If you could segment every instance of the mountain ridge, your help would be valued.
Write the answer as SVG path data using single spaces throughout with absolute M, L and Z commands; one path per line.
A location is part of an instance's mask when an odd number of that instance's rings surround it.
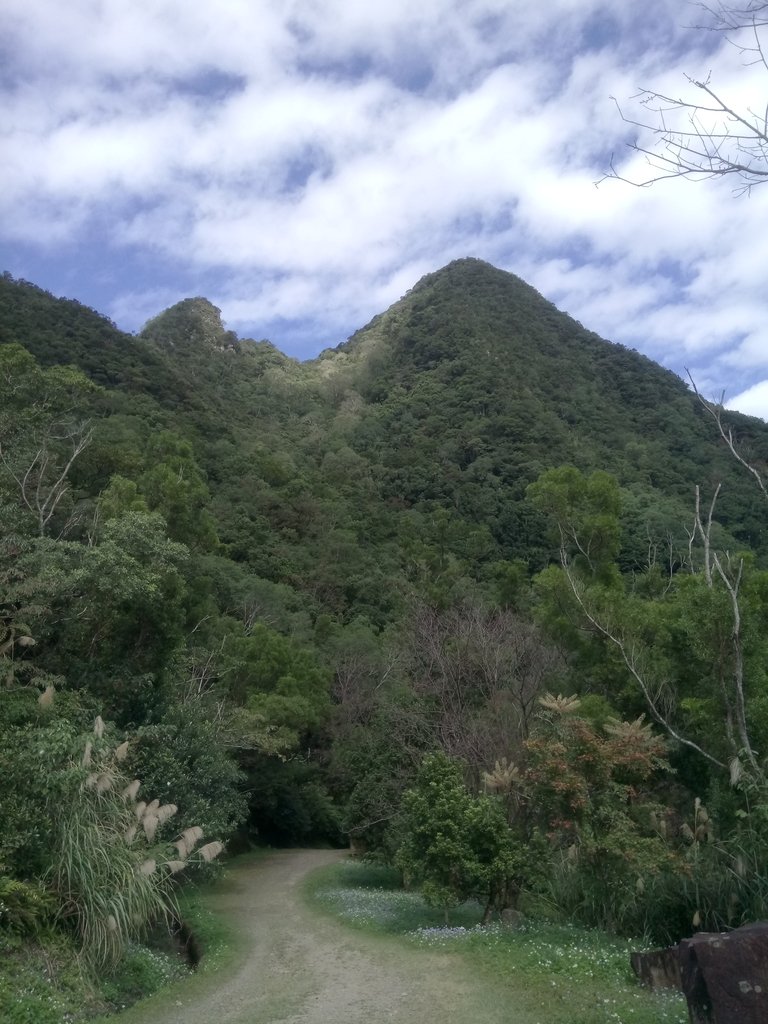
M 335 460 L 341 447 L 364 465 L 377 494 L 385 501 L 424 512 L 437 505 L 488 529 L 506 558 L 524 557 L 530 540 L 524 490 L 545 468 L 567 462 L 584 471 L 602 467 L 615 474 L 629 495 L 636 491 L 639 510 L 671 499 L 665 518 L 680 519 L 691 506 L 694 483 L 710 489 L 727 480 L 720 506 L 725 524 L 739 530 L 744 542 L 760 547 L 764 540 L 761 522 L 749 509 L 748 482 L 742 481 L 727 455 L 714 444 L 713 429 L 700 403 L 679 377 L 639 353 L 603 339 L 561 311 L 518 277 L 475 258 L 464 258 L 421 278 L 406 294 L 339 345 L 303 362 L 288 357 L 269 342 L 240 339 L 223 325 L 219 308 L 204 298 L 185 299 L 152 318 L 137 336 L 122 333 L 106 318 L 70 300 L 57 300 L 26 282 L 1 281 L 0 342 L 21 341 L 45 365 L 72 362 L 112 393 L 152 396 L 172 416 L 182 416 L 208 474 L 221 475 L 213 451 L 218 441 L 249 450 L 254 431 L 286 464 L 299 462 L 310 477 Z M 768 459 L 768 428 L 757 419 L 729 414 L 740 436 L 759 460 Z M 545 558 L 542 538 L 537 559 Z

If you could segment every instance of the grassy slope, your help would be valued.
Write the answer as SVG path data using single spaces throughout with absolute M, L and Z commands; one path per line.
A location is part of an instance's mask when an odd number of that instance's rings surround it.
M 74 945 L 61 934 L 43 937 L 39 941 L 11 942 L 5 938 L 0 941 L 0 1020 L 5 1024 L 68 1024 L 92 1019 L 94 1015 L 109 1009 L 118 1009 L 178 979 L 188 977 L 188 971 L 177 956 L 142 946 L 130 946 L 117 972 L 94 980 L 83 968 Z
M 227 889 L 227 878 L 212 884 L 191 888 L 183 894 L 181 902 L 182 917 L 191 925 L 205 952 L 201 967 L 193 976 L 176 953 L 132 945 L 117 971 L 96 981 L 84 969 L 78 958 L 75 945 L 60 934 L 42 936 L 39 942 L 15 940 L 0 936 L 0 1021 L 4 1024 L 58 1024 L 97 1020 L 114 1021 L 113 1009 L 121 1010 L 120 1022 L 129 1020 L 131 1011 L 124 1008 L 153 994 L 158 1005 L 171 1004 L 177 992 L 194 992 L 195 988 L 213 983 L 219 985 L 238 952 L 238 937 L 229 920 L 216 912 L 216 902 Z

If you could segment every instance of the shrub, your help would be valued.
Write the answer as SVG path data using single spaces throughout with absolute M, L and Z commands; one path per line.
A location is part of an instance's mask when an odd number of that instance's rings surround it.
M 494 904 L 509 905 L 516 893 L 515 874 L 518 866 L 515 847 L 500 805 L 486 797 L 472 797 L 465 788 L 460 765 L 442 754 L 434 754 L 424 758 L 413 788 L 404 793 L 399 829 L 402 839 L 394 861 L 407 879 L 419 886 L 428 905 L 442 907 L 447 921 L 449 908 L 475 896 L 486 901 L 488 913 Z
M 244 776 L 226 749 L 218 728 L 210 719 L 207 708 L 192 704 L 170 709 L 158 723 L 141 727 L 126 763 L 150 792 L 163 794 L 165 800 L 177 805 L 179 828 L 201 826 L 206 834 L 226 839 L 242 821 L 247 813 L 246 799 L 242 791 Z
M 51 923 L 55 907 L 55 902 L 50 892 L 39 883 L 29 883 L 5 876 L 0 876 L 0 929 L 18 935 L 32 935 L 38 933 Z

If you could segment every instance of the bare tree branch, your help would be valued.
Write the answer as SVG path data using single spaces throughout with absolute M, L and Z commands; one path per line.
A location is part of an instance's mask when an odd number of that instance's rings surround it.
M 760 774 L 760 769 L 749 738 L 746 716 L 746 706 L 744 690 L 744 665 L 743 644 L 741 630 L 741 615 L 739 603 L 739 592 L 743 571 L 743 560 L 739 560 L 738 569 L 734 578 L 725 572 L 719 557 L 715 552 L 713 563 L 728 593 L 731 602 L 733 623 L 732 628 L 732 646 L 734 654 L 734 665 L 732 674 L 734 686 L 736 722 L 742 749 L 755 773 Z
M 706 527 L 702 523 L 700 511 L 700 490 L 697 484 L 695 488 L 695 526 L 704 547 L 704 567 L 705 579 L 708 587 L 712 588 L 711 532 L 715 507 L 722 485 L 718 483 L 709 508 Z
M 722 420 L 723 404 L 708 402 L 700 393 L 690 372 L 686 370 L 693 390 L 701 405 L 714 420 L 722 439 L 735 459 L 754 477 L 764 498 L 768 501 L 768 488 L 764 479 L 759 471 L 741 455 L 736 446 L 731 428 L 724 425 Z
M 641 664 L 635 648 L 631 642 L 614 631 L 594 613 L 588 607 L 584 594 L 572 570 L 566 551 L 561 548 L 561 563 L 572 592 L 583 614 L 594 630 L 612 644 L 618 651 L 626 667 L 637 684 L 642 694 L 649 712 L 654 720 L 675 741 L 693 750 L 718 767 L 727 770 L 726 764 L 704 749 L 694 741 L 684 736 L 673 726 L 668 713 L 662 702 L 663 684 L 653 684 Z
M 39 535 L 44 536 L 49 523 L 69 488 L 69 474 L 75 461 L 91 443 L 93 432 L 87 421 L 73 427 L 65 433 L 56 435 L 51 428 L 39 442 L 40 446 L 32 455 L 24 470 L 16 469 L 7 447 L 0 442 L 0 459 L 19 489 L 21 499 L 26 508 L 35 516 Z M 60 468 L 52 461 L 51 442 L 69 441 L 71 449 Z
M 612 97 L 622 120 L 639 131 L 638 137 L 627 145 L 629 149 L 645 157 L 653 173 L 641 180 L 633 180 L 620 172 L 613 156 L 601 181 L 611 177 L 643 188 L 670 177 L 697 180 L 735 176 L 738 182 L 733 191 L 737 195 L 748 194 L 754 186 L 768 180 L 768 106 L 758 111 L 751 109 L 738 110 L 713 87 L 709 75 L 704 79 L 686 75 L 686 79 L 693 92 L 691 97 L 673 96 L 642 87 L 632 99 L 648 112 L 648 116 L 629 116 L 616 98 Z M 709 24 L 696 26 L 722 33 L 738 52 L 745 67 L 761 64 L 767 69 L 766 46 L 760 33 L 768 27 L 768 3 L 758 0 L 739 6 L 724 3 L 698 4 L 709 20 Z M 746 31 L 748 40 L 738 38 Z

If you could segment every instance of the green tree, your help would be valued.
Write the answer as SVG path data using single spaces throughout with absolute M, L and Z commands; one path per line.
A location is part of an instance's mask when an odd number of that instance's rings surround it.
M 603 471 L 596 471 L 587 476 L 571 466 L 564 466 L 544 472 L 527 490 L 528 498 L 535 507 L 547 515 L 554 529 L 553 534 L 561 553 L 565 551 L 572 562 L 591 575 L 605 582 L 610 582 L 614 561 L 618 553 L 620 536 L 619 520 L 620 502 L 618 483 L 614 477 Z
M 754 774 L 762 775 L 751 733 L 756 723 L 749 709 L 750 697 L 759 701 L 764 673 L 760 666 L 764 644 L 758 624 L 765 614 L 765 574 L 755 571 L 750 555 L 719 552 L 715 546 L 714 513 L 719 487 L 708 510 L 703 510 L 696 489 L 696 510 L 684 572 L 671 566 L 664 581 L 654 565 L 629 580 L 621 576 L 614 561 L 618 534 L 617 503 L 604 501 L 607 494 L 617 493 L 615 481 L 594 492 L 589 479 L 569 469 L 548 472 L 529 489 L 529 498 L 551 516 L 559 541 L 559 568 L 550 567 L 537 582 L 551 622 L 568 621 L 598 639 L 617 675 L 617 693 L 630 680 L 652 718 L 679 745 L 705 759 L 710 766 L 727 771 L 744 760 Z M 755 676 L 747 679 L 748 668 Z
M 128 512 L 103 524 L 98 543 L 91 545 L 42 538 L 29 545 L 16 559 L 17 587 L 26 602 L 28 624 L 35 639 L 35 661 L 40 669 L 66 678 L 69 685 L 85 689 L 102 700 L 104 713 L 124 727 L 142 722 L 150 711 L 162 704 L 164 684 L 175 653 L 182 642 L 185 613 L 186 586 L 182 571 L 190 555 L 185 547 L 166 538 L 164 520 L 155 513 Z
M 115 473 L 111 478 L 108 485 L 99 496 L 97 504 L 98 516 L 104 521 L 117 518 L 124 512 L 149 512 L 146 501 L 139 491 L 138 485 L 133 481 Z
M 222 671 L 227 681 L 229 692 L 234 701 L 259 717 L 284 750 L 296 749 L 304 734 L 319 727 L 327 715 L 329 708 L 330 675 L 310 650 L 261 623 L 257 623 L 246 633 L 240 631 L 227 637 L 222 657 Z
M 418 885 L 429 905 L 443 908 L 447 924 L 450 907 L 460 904 L 471 896 L 483 897 L 489 905 L 501 892 L 505 881 L 514 870 L 516 858 L 506 821 L 500 806 L 488 797 L 471 797 L 463 783 L 461 765 L 442 754 L 431 754 L 423 760 L 413 787 L 403 795 L 398 832 L 403 837 L 394 860 L 407 880 Z
M 165 519 L 170 537 L 194 550 L 206 551 L 215 547 L 217 540 L 213 518 L 207 508 L 211 496 L 195 457 L 191 444 L 172 432 L 164 431 L 151 439 L 147 454 L 148 467 L 139 481 L 139 489 L 151 510 L 159 512 Z

